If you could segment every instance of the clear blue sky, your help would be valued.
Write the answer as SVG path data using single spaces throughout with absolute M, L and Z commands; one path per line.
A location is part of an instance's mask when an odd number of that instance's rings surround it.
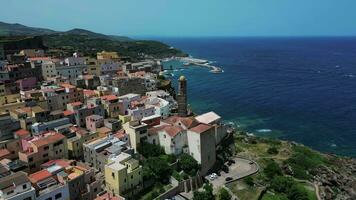
M 58 30 L 68 30 L 72 28 L 83 28 L 107 34 L 134 36 L 314 36 L 337 35 L 356 35 L 356 0 L 0 0 L 0 21 L 15 23 L 21 23 L 29 26 L 42 27 Z

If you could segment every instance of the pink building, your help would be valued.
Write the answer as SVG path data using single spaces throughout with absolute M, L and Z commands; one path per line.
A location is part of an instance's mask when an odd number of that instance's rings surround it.
M 102 116 L 96 115 L 91 115 L 87 117 L 86 118 L 86 128 L 91 131 L 95 132 L 97 128 L 103 127 L 104 125 L 104 118 Z
M 20 90 L 25 91 L 30 90 L 35 88 L 37 81 L 38 80 L 34 77 L 31 77 L 22 79 L 16 81 L 18 86 Z

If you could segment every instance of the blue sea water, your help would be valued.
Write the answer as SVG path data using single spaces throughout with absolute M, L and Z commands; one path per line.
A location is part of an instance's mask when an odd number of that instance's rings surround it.
M 299 142 L 321 151 L 356 157 L 356 38 L 347 37 L 335 38 L 322 38 L 160 38 L 160 40 L 184 51 L 195 57 L 214 61 L 214 65 L 222 67 L 225 72 L 220 74 L 210 73 L 208 69 L 195 66 L 180 70 L 173 71 L 174 77 L 170 77 L 176 82 L 180 75 L 185 75 L 188 81 L 189 103 L 195 112 L 201 113 L 213 110 L 226 120 L 236 122 L 244 129 L 257 135 L 278 137 Z M 176 61 L 171 61 L 164 64 L 167 68 L 171 65 L 177 68 L 182 68 L 182 64 Z

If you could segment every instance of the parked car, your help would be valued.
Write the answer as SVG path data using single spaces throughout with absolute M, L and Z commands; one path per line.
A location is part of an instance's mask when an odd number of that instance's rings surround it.
M 224 165 L 222 168 L 222 171 L 226 172 L 224 173 L 229 173 L 229 169 L 228 166 Z
M 213 175 L 210 175 L 209 178 L 212 182 L 215 178 Z
M 230 181 L 234 179 L 230 177 L 229 177 L 228 177 L 224 180 L 226 181 Z
M 254 164 L 254 162 L 250 161 L 249 163 L 250 165 Z
M 235 164 L 236 163 L 235 160 L 232 159 L 228 161 L 232 162 L 231 163 Z
M 215 178 L 217 178 L 217 174 L 215 173 L 210 174 Z
M 229 160 L 227 163 L 228 166 L 231 166 L 232 164 Z

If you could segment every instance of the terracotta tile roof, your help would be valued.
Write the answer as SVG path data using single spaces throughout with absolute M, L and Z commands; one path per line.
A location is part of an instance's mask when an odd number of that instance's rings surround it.
M 79 102 L 74 102 L 70 103 L 70 105 L 75 106 L 79 106 L 83 104 L 84 103 L 77 101 Z
M 71 166 L 72 161 L 68 160 L 58 159 L 54 160 L 51 160 L 47 162 L 42 164 L 41 166 L 44 167 L 49 167 L 55 164 L 56 164 L 64 168 L 69 167 L 67 166 Z
M 212 128 L 212 126 L 204 124 L 199 124 L 199 125 L 194 127 L 190 129 L 189 130 L 196 133 L 200 134 L 205 132 Z
M 50 59 L 51 61 L 51 57 L 31 57 L 33 58 L 28 58 L 29 61 L 43 60 L 49 61 Z
M 74 114 L 74 112 L 69 110 L 65 110 L 64 112 L 63 110 L 63 115 L 66 116 L 68 116 Z
M 9 155 L 10 155 L 10 154 L 9 150 L 5 149 L 0 149 L 0 158 L 3 158 Z
M 188 117 L 170 116 L 172 117 L 169 117 L 165 120 L 163 121 L 169 124 L 173 124 L 172 125 L 179 123 L 179 122 L 189 129 L 190 128 L 194 127 L 194 126 L 198 125 L 198 123 L 194 118 Z
M 174 137 L 179 133 L 183 131 L 183 129 L 179 126 L 168 126 L 164 128 L 164 131 L 169 135 L 172 137 Z
M 48 170 L 44 169 L 44 170 L 39 171 L 29 175 L 29 178 L 32 183 L 36 183 L 40 181 L 44 180 L 51 177 L 52 175 Z
M 83 92 L 85 96 L 89 97 L 96 96 L 96 92 L 94 90 L 90 90 L 84 89 Z
M 104 134 L 108 133 L 112 131 L 112 129 L 105 127 L 100 127 L 102 128 L 97 128 L 97 130 L 99 133 L 100 134 Z
M 158 134 L 158 131 L 160 131 L 166 128 L 167 127 L 172 125 L 165 124 L 167 125 L 165 125 L 155 126 L 151 128 L 148 129 L 148 135 L 150 135 L 150 136 Z
M 127 136 L 127 135 L 124 129 L 117 131 L 114 135 L 114 137 L 121 139 L 122 138 L 126 136 Z
M 30 132 L 28 130 L 22 129 L 20 129 L 16 131 L 15 132 L 16 135 L 21 137 L 30 135 Z
M 115 95 L 104 95 L 106 96 L 102 96 L 101 99 L 105 101 L 110 101 L 118 99 L 119 98 Z
M 76 88 L 76 87 L 70 84 L 66 83 L 61 83 L 59 84 L 61 87 L 68 88 Z
M 51 133 L 40 138 L 36 140 L 31 141 L 33 144 L 39 147 L 40 146 L 42 146 L 54 143 L 61 140 L 65 138 L 65 136 L 59 133 L 53 132 L 51 132 Z

